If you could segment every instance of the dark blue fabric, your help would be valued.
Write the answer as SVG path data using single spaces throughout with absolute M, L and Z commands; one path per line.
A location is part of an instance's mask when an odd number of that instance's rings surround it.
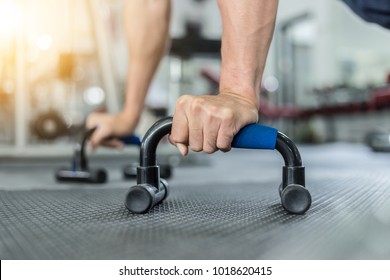
M 369 22 L 376 23 L 386 28 L 390 29 L 390 0 L 341 0 L 344 2 L 357 14 L 365 20 Z
M 258 124 L 253 124 L 246 126 L 239 131 L 235 136 L 231 144 L 233 148 L 256 149 L 271 149 L 271 150 L 275 149 L 277 134 L 278 130 L 274 128 Z

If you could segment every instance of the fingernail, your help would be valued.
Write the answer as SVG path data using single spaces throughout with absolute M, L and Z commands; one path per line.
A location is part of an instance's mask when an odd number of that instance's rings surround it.
M 187 146 L 186 146 L 183 144 L 177 143 L 176 146 L 179 150 L 182 155 L 185 156 L 186 156 L 187 152 Z

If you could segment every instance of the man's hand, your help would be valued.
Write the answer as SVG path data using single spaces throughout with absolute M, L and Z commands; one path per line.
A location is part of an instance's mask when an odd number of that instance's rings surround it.
M 185 95 L 180 97 L 176 104 L 176 106 L 171 133 L 169 137 L 170 142 L 178 148 L 183 156 L 188 155 L 188 146 L 195 152 L 203 151 L 207 153 L 213 153 L 218 150 L 226 152 L 230 150 L 233 138 L 241 128 L 247 125 L 258 121 L 258 112 L 257 101 L 239 94 L 228 92 L 222 92 L 218 95 L 214 96 L 191 96 Z
M 93 149 L 95 149 L 99 146 L 103 146 L 115 148 L 121 148 L 124 146 L 123 142 L 117 139 L 113 139 L 107 140 L 108 137 L 121 137 L 126 136 L 131 134 L 135 128 L 136 123 L 135 119 L 132 124 L 132 119 L 128 116 L 122 113 L 117 114 L 99 113 L 93 113 L 88 116 L 86 125 L 88 129 L 89 128 L 97 127 L 96 131 L 94 132 L 89 140 Z
M 258 121 L 258 111 L 259 99 L 258 94 L 268 51 L 274 29 L 278 0 L 263 1 L 253 0 L 242 1 L 238 0 L 218 0 L 218 5 L 221 13 L 223 26 L 221 52 L 221 73 L 219 89 L 220 94 L 216 96 L 183 96 L 177 100 L 171 133 L 169 139 L 180 151 L 185 156 L 188 152 L 188 146 L 194 151 L 203 151 L 207 153 L 212 153 L 218 150 L 230 151 L 233 138 L 238 132 L 244 126 Z

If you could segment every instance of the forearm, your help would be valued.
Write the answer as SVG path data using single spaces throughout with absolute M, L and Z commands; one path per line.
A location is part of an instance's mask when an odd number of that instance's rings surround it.
M 146 95 L 149 87 L 159 63 L 165 52 L 169 37 L 170 5 L 170 0 L 126 0 L 125 15 L 125 26 L 127 39 L 128 43 L 129 57 L 126 92 L 126 98 L 123 113 L 132 119 L 138 119 L 144 105 Z
M 223 29 L 221 54 L 222 58 L 220 85 L 220 91 L 229 92 L 239 94 L 244 96 L 259 106 L 259 100 L 258 93 L 266 60 L 274 29 L 278 0 L 218 0 L 219 7 L 221 12 Z

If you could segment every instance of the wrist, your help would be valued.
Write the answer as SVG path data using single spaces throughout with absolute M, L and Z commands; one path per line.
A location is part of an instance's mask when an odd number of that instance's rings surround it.
M 220 84 L 219 91 L 220 94 L 231 94 L 235 96 L 245 100 L 253 105 L 258 109 L 259 109 L 260 103 L 260 99 L 259 90 L 255 89 L 255 87 L 248 85 L 244 85 L 237 83 L 223 83 L 225 84 Z
M 126 118 L 128 122 L 133 120 L 138 121 L 139 118 L 144 106 L 144 100 L 135 94 L 131 94 L 127 93 L 125 103 L 122 110 L 119 114 L 122 118 Z
M 121 134 L 125 133 L 126 134 L 131 134 L 134 130 L 138 122 L 139 118 L 139 116 L 133 112 L 129 112 L 129 111 L 124 110 L 116 114 L 117 119 L 116 121 L 121 124 L 122 130 Z
M 127 122 L 128 122 L 133 119 L 134 119 L 134 117 L 138 115 L 138 112 L 135 112 L 135 110 L 128 109 L 124 108 L 122 111 L 117 114 L 118 117 L 123 120 L 127 120 Z
M 233 69 L 227 70 L 226 68 L 222 69 L 221 73 L 219 89 L 220 92 L 229 92 L 237 94 L 241 96 L 254 104 L 258 109 L 260 102 L 259 95 L 260 87 L 261 75 L 258 75 L 255 70 L 252 70 L 248 67 L 241 70 L 237 69 Z
M 259 108 L 259 102 L 260 102 L 258 94 L 251 93 L 248 91 L 240 87 L 229 87 L 231 88 L 226 88 L 222 89 L 219 91 L 219 95 L 228 95 L 238 99 L 254 107 L 258 110 Z

